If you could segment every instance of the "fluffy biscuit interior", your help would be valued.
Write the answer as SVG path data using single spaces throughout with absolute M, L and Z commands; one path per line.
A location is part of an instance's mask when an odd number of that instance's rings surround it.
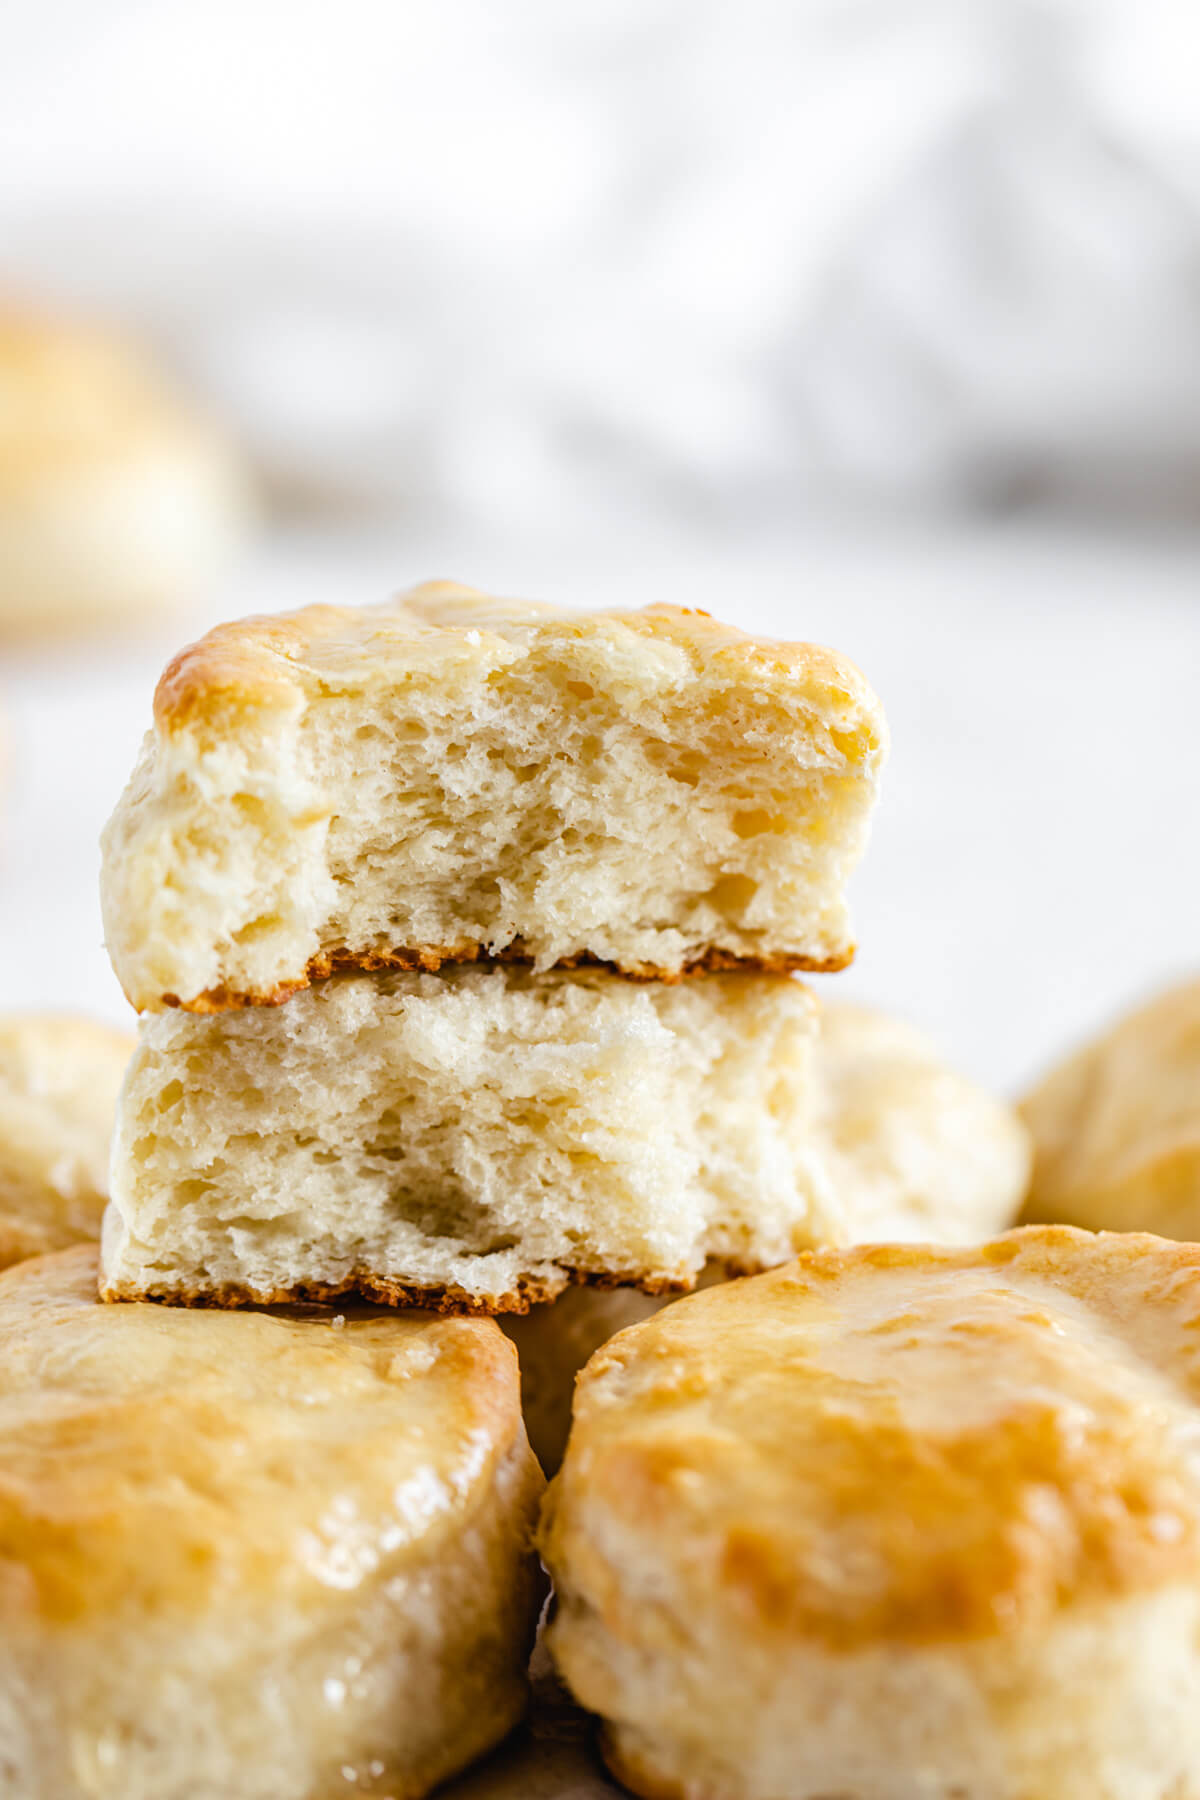
M 139 1047 L 122 1101 L 114 1159 L 113 1207 L 105 1242 L 106 1291 L 221 1298 L 223 1288 L 261 1297 L 297 1291 L 425 1289 L 483 1309 L 519 1309 L 581 1277 L 687 1287 L 710 1254 L 761 1267 L 824 1235 L 821 1195 L 805 1147 L 816 1004 L 795 979 L 728 974 L 676 986 L 628 983 L 606 973 L 466 968 L 440 973 L 333 977 L 284 1005 L 202 1017 L 176 1012 L 143 1018 Z

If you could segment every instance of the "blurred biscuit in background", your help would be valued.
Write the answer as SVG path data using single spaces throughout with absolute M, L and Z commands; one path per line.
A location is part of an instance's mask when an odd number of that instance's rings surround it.
M 1073 1223 L 1090 1229 L 1147 1231 L 1183 1241 L 1200 1240 L 1200 978 L 1171 988 L 1059 1064 L 1025 1099 L 1020 1109 L 1035 1141 L 1035 1169 L 1026 1215 L 1032 1221 Z
M 233 448 L 174 391 L 148 355 L 122 337 L 0 303 L 0 640 L 120 627 L 201 594 L 219 577 L 248 527 L 251 511 L 248 481 Z
M 116 1098 L 134 1040 L 128 1035 L 81 1017 L 65 1014 L 0 1014 L 0 1269 L 32 1256 L 98 1237 L 108 1190 L 108 1152 Z

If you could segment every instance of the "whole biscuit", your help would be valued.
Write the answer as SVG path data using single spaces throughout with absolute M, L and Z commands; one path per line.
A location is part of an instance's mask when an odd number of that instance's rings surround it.
M 610 1766 L 639 1795 L 696 1800 L 1192 1800 L 1200 1782 L 1200 1249 L 1145 1236 L 1092 1236 L 1065 1228 L 1026 1228 L 972 1250 L 898 1246 L 812 1252 L 772 1273 L 698 1293 L 616 1336 L 580 1375 L 571 1444 L 544 1508 L 540 1545 L 557 1590 L 550 1650 L 579 1703 L 601 1717 Z
M 529 1537 L 543 1483 L 523 1434 L 514 1355 L 492 1322 L 356 1309 L 219 1314 L 97 1302 L 95 1248 L 83 1246 L 12 1267 L 0 1280 L 0 1788 L 26 1800 L 334 1800 L 337 1795 L 421 1795 L 503 1737 L 526 1705 L 526 1666 L 542 1589 Z

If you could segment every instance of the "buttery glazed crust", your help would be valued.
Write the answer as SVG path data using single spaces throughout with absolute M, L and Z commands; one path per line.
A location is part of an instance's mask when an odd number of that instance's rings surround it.
M 593 1357 L 579 1378 L 572 1442 L 543 1519 L 542 1550 L 567 1591 L 583 1591 L 636 1632 L 636 1617 L 619 1597 L 622 1572 L 578 1535 L 585 1520 L 613 1519 L 666 1552 L 701 1532 L 720 1555 L 710 1571 L 716 1597 L 755 1630 L 802 1636 L 845 1652 L 873 1642 L 944 1644 L 1044 1621 L 1065 1607 L 1182 1578 L 1200 1583 L 1200 1491 L 1188 1448 L 1200 1399 L 1200 1247 L 1151 1238 L 1028 1226 L 972 1250 L 895 1246 L 815 1251 L 755 1279 L 708 1289 L 621 1333 Z M 1020 1524 L 1033 1490 L 1055 1497 L 1038 1531 Z
M 616 1335 L 581 1372 L 567 1457 L 545 1503 L 538 1542 L 556 1590 L 548 1647 L 576 1700 L 603 1721 L 603 1752 L 616 1777 L 647 1800 L 1079 1800 L 1191 1800 L 1200 1794 L 1200 1477 L 1195 1451 L 1200 1403 L 1200 1244 L 1029 1227 L 969 1250 L 890 1246 L 812 1252 L 771 1274 L 701 1292 Z
M 531 965 L 535 960 L 518 941 L 494 953 L 478 943 L 361 953 L 334 952 L 312 959 L 302 980 L 280 984 L 268 992 L 237 993 L 225 987 L 213 988 L 187 1002 L 173 994 L 163 995 L 163 1006 L 206 1016 L 258 1006 L 281 1006 L 313 983 L 336 974 L 376 972 L 389 969 L 437 974 L 443 967 L 480 962 Z M 714 947 L 676 972 L 646 964 L 624 968 L 587 953 L 560 959 L 555 967 L 569 969 L 600 967 L 627 981 L 675 983 L 704 974 L 726 972 L 787 975 L 804 972 L 834 973 L 849 966 L 855 955 L 853 946 L 843 955 L 822 960 L 804 956 L 740 957 Z
M 98 1306 L 94 1248 L 80 1246 L 0 1275 L 0 1761 L 7 1793 L 67 1800 L 261 1800 L 264 1795 L 392 1794 L 416 1800 L 501 1739 L 519 1719 L 527 1693 L 526 1670 L 544 1585 L 529 1543 L 542 1481 L 522 1433 L 514 1352 L 490 1321 L 311 1307 L 205 1316 L 142 1305 Z
M 339 679 L 383 683 L 396 674 L 468 649 L 463 634 L 489 637 L 556 620 L 572 623 L 550 606 L 498 599 L 449 581 L 430 581 L 386 605 L 363 609 L 315 605 L 290 614 L 251 617 L 219 626 L 175 657 L 160 679 L 154 698 L 155 726 L 161 731 L 225 729 L 230 717 L 245 707 L 291 707 L 319 684 L 336 685 Z M 878 703 L 860 672 L 848 660 L 821 646 L 753 638 L 697 609 L 655 604 L 645 609 L 576 615 L 576 634 L 581 637 L 614 621 L 651 639 L 661 638 L 768 683 L 817 683 L 842 690 L 841 698 L 862 713 L 864 727 L 881 728 Z
M 493 1451 L 506 1451 L 521 1432 L 512 1347 L 485 1321 L 350 1310 L 344 1328 L 333 1328 L 333 1309 L 321 1309 L 325 1322 L 293 1313 L 179 1318 L 153 1306 L 96 1306 L 96 1250 L 80 1246 L 17 1267 L 0 1276 L 0 1351 L 10 1376 L 0 1384 L 0 1418 L 9 1382 L 44 1387 L 42 1407 L 50 1437 L 31 1432 L 22 1485 L 12 1483 L 13 1443 L 0 1428 L 0 1467 L 7 1457 L 8 1479 L 0 1482 L 6 1556 L 19 1532 L 28 1569 L 45 1569 L 46 1588 L 73 1617 L 101 1605 L 120 1572 L 103 1559 L 105 1522 L 111 1515 L 125 1533 L 143 1505 L 151 1516 L 173 1463 L 189 1464 L 188 1446 L 209 1445 L 227 1430 L 233 1439 L 261 1413 L 260 1432 L 270 1411 L 265 1392 L 240 1365 L 244 1358 L 275 1370 L 283 1408 L 307 1383 L 345 1383 L 346 1402 L 391 1406 L 398 1435 L 406 1428 L 406 1381 L 430 1376 L 430 1405 L 445 1416 L 447 1438 L 435 1447 L 449 1497 L 455 1442 L 478 1430 Z M 239 1475 L 232 1467 L 208 1481 L 227 1488 L 247 1539 L 233 1551 L 250 1551 L 262 1581 L 288 1580 L 286 1546 L 267 1517 L 251 1517 L 238 1498 Z M 297 1457 L 296 1480 L 316 1479 L 321 1456 L 320 1437 L 292 1436 L 283 1417 L 279 1453 Z M 162 1565 L 143 1570 L 145 1582 L 182 1580 L 190 1593 L 185 1540 L 163 1544 Z M 87 1446 L 65 1479 L 52 1452 L 60 1381 L 69 1400 L 63 1443 Z M 39 1493 L 56 1492 L 55 1514 L 75 1546 L 68 1565 L 61 1545 L 39 1526 Z M 223 1529 L 200 1484 L 194 1495 L 197 1529 Z M 378 1438 L 373 1452 L 364 1438 L 360 1452 L 364 1471 L 375 1453 L 386 1469 L 387 1437 Z M 149 1462 L 158 1473 L 140 1489 L 136 1471 Z M 262 1492 L 269 1511 L 273 1477 L 267 1469 Z M 102 1387 L 88 1375 L 93 1366 L 106 1370 Z M 196 1386 L 189 1387 L 190 1358 L 195 1355 Z M 364 1410 L 373 1430 L 384 1415 Z M 331 1472 L 325 1478 L 332 1498 L 338 1479 Z M 13 1429 L 26 1430 L 23 1412 Z

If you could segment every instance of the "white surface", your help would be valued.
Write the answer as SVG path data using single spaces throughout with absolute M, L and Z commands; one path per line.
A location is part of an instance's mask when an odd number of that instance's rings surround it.
M 130 769 L 160 668 L 174 649 L 214 619 L 324 599 L 363 603 L 426 575 L 443 574 L 503 590 L 583 606 L 664 599 L 704 607 L 744 626 L 829 642 L 853 655 L 879 690 L 891 721 L 894 750 L 871 848 L 852 890 L 861 948 L 856 968 L 817 987 L 885 1005 L 923 1025 L 974 1074 L 1001 1089 L 1016 1089 L 1071 1042 L 1147 990 L 1197 966 L 1196 894 L 1200 891 L 1198 684 L 1200 677 L 1200 540 L 1090 538 L 1028 527 L 931 534 L 845 521 L 817 535 L 743 548 L 695 542 L 485 544 L 327 538 L 276 540 L 202 619 L 166 622 L 158 641 L 55 649 L 3 657 L 0 680 L 8 763 L 0 819 L 0 1005 L 76 1006 L 118 1020 L 126 1011 L 103 952 L 96 894 L 97 834 Z
M 1197 10 L 1177 0 L 1104 0 L 618 0 L 587 8 L 530 0 L 344 0 L 335 13 L 315 0 L 12 0 L 0 63 L 0 277 L 112 308 L 162 336 L 281 480 L 412 508 L 434 502 L 458 519 L 619 518 L 628 507 L 747 511 L 793 507 L 814 477 L 968 498 L 1018 486 L 1190 504 L 1200 463 L 1200 312 L 1195 303 L 1200 167 Z

